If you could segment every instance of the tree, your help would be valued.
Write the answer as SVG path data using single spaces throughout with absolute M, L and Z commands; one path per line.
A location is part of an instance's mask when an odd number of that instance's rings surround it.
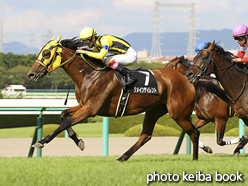
M 1 89 L 5 88 L 8 84 L 9 77 L 9 73 L 3 68 L 5 67 L 0 66 L 0 89 Z

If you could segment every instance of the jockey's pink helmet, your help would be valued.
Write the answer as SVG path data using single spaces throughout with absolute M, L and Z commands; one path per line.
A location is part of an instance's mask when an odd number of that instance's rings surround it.
M 243 36 L 247 35 L 248 31 L 248 29 L 246 25 L 242 24 L 239 24 L 237 25 L 233 28 L 232 35 L 233 33 L 232 37 Z

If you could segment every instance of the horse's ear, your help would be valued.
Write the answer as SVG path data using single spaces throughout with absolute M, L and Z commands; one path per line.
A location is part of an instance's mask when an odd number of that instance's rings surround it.
M 59 43 L 61 39 L 62 35 L 60 35 L 57 39 L 57 43 Z
M 179 59 L 184 60 L 185 58 L 185 56 L 183 55 L 179 57 Z
M 53 41 L 54 41 L 55 37 L 54 37 L 50 40 Z
M 210 49 L 214 48 L 215 44 L 215 40 L 214 39 L 213 44 L 212 42 L 209 46 L 210 48 L 208 49 L 212 48 Z

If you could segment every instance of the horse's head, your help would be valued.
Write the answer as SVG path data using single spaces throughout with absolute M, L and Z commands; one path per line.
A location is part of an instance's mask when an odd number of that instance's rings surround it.
M 165 67 L 176 69 L 178 64 L 181 63 L 182 63 L 183 59 L 184 61 L 184 56 L 180 56 L 182 57 L 177 57 L 171 60 Z
M 33 81 L 37 83 L 46 75 L 50 72 L 54 70 L 61 65 L 61 60 L 62 46 L 60 42 L 61 36 L 56 40 L 55 41 L 54 37 L 42 48 L 38 54 L 37 58 L 34 64 L 27 74 L 29 80 Z
M 181 57 L 177 57 L 171 60 L 165 67 L 170 68 L 172 68 L 178 71 L 183 74 L 183 73 L 189 69 L 191 65 L 187 59 L 183 56 L 179 56 Z
M 198 80 L 204 77 L 206 73 L 210 71 L 209 68 L 210 65 L 213 60 L 213 54 L 214 50 L 215 42 L 211 43 L 208 43 L 202 50 L 201 49 L 194 59 L 194 63 L 185 74 L 189 82 L 190 82 L 193 84 L 197 83 Z M 212 71 L 212 67 L 211 65 L 211 69 Z

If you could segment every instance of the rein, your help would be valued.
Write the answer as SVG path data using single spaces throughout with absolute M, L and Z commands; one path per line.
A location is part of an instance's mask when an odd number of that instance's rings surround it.
M 102 68 L 98 67 L 96 67 L 91 64 L 84 58 L 83 54 L 80 54 L 80 55 L 85 62 L 91 67 L 96 70 L 99 71 L 106 69 L 108 67 L 110 67 L 108 65 Z M 76 53 L 75 52 L 75 54 L 76 54 Z
M 245 74 L 245 78 L 242 89 L 241 90 L 241 91 L 237 97 L 233 98 L 232 98 L 226 94 L 226 95 L 231 102 L 236 102 L 243 93 L 245 89 L 246 85 L 246 79 L 247 79 L 246 75 L 248 75 L 248 72 L 242 71 L 244 70 L 239 69 L 235 63 L 232 63 L 228 66 L 224 68 L 214 71 L 213 71 L 209 73 L 203 73 L 207 70 L 206 66 L 207 68 L 212 61 L 214 65 L 213 58 L 213 53 L 214 47 L 210 53 L 210 51 L 206 49 L 201 49 L 204 50 L 205 50 L 209 52 L 210 54 L 208 58 L 208 62 L 205 64 L 207 65 L 202 68 L 198 67 L 200 66 L 194 65 L 195 66 L 201 70 L 202 71 L 198 74 L 208 75 L 212 73 L 217 73 L 217 72 L 230 69 L 233 66 L 235 66 L 237 70 Z
M 72 57 L 59 65 L 58 67 L 60 67 L 69 62 L 72 60 L 76 60 L 74 58 L 78 57 L 76 56 L 76 52 Z

